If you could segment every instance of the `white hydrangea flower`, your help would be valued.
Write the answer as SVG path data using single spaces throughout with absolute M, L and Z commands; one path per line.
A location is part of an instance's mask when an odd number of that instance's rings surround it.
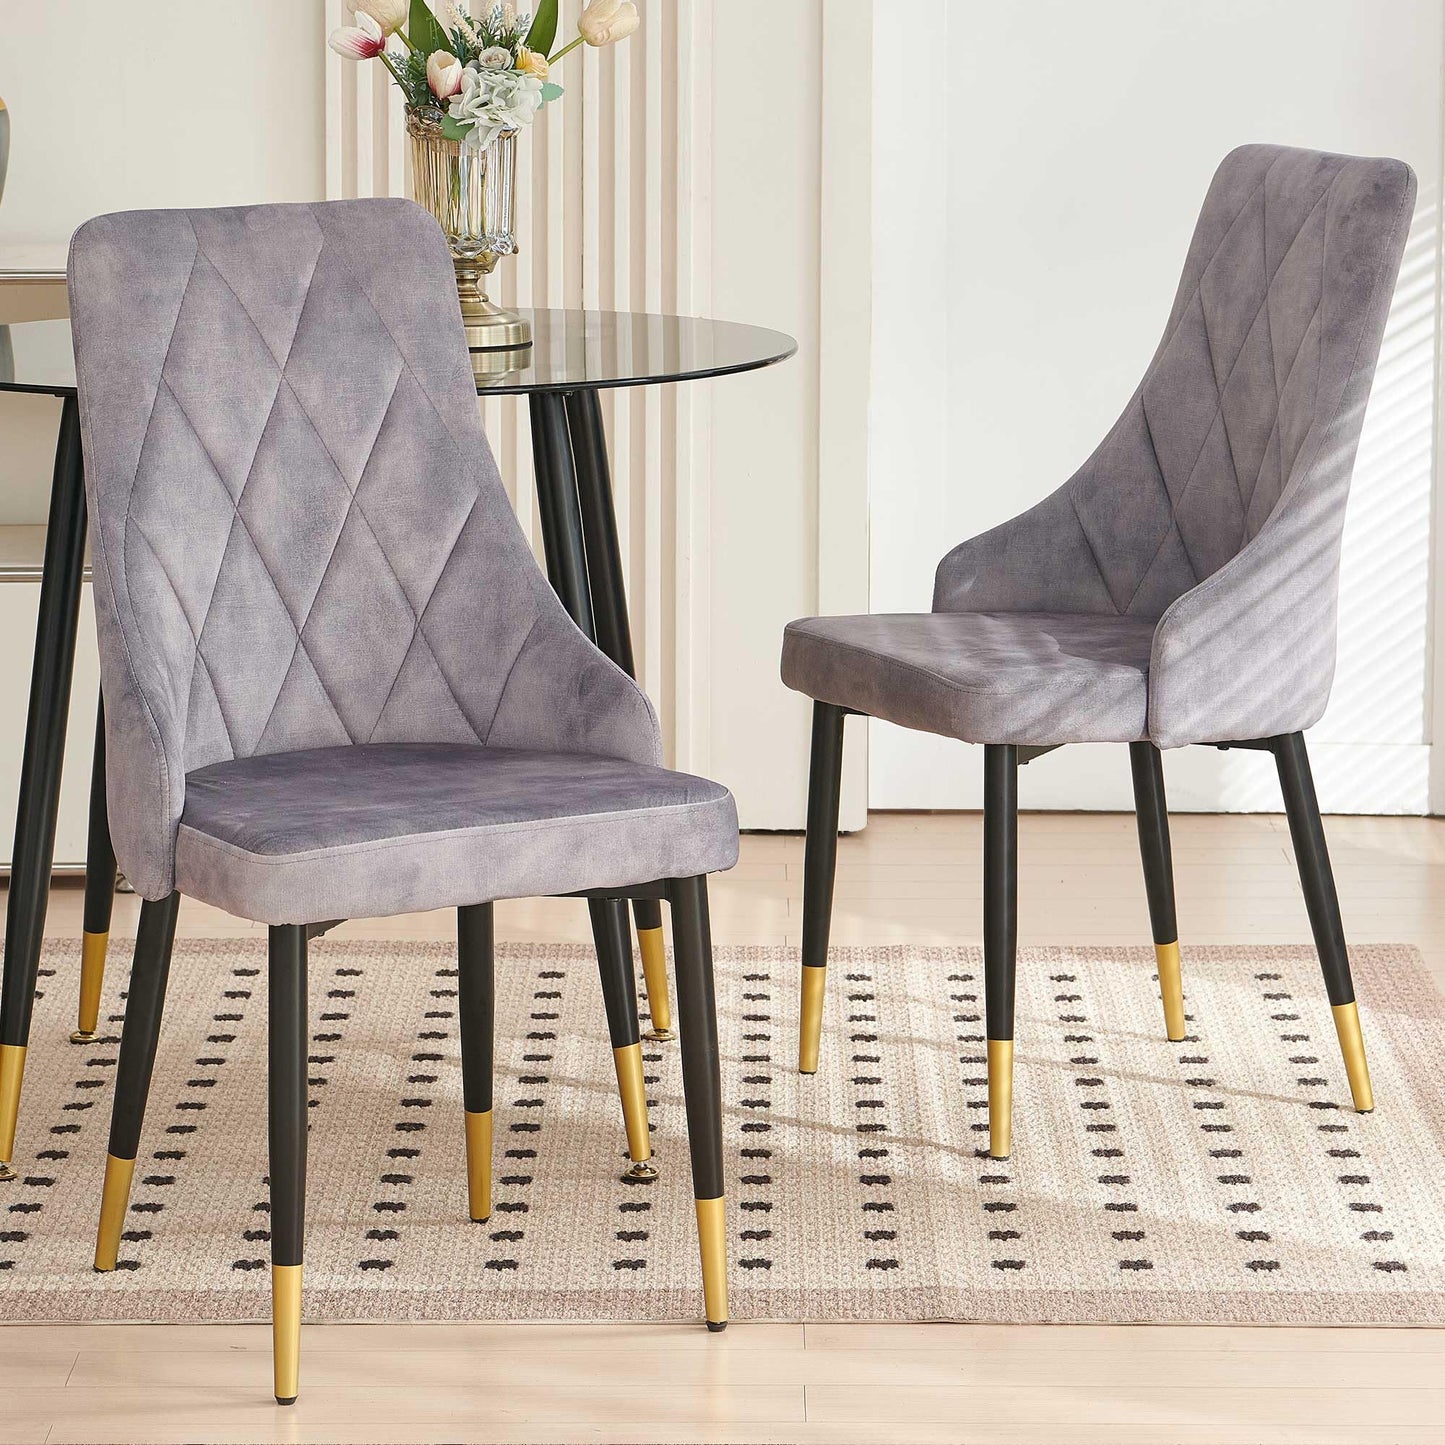
M 462 90 L 450 100 L 449 113 L 460 124 L 472 126 L 465 143 L 475 148 L 486 148 L 501 132 L 521 128 L 531 123 L 543 103 L 541 78 L 509 70 L 479 69 L 469 65 L 462 73 Z

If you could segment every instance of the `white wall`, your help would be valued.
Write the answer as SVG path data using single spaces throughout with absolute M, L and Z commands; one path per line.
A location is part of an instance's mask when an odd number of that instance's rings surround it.
M 1342 811 L 1425 811 L 1427 801 L 1429 560 L 1440 181 L 1442 10 L 1439 0 L 1220 0 L 1207 5 L 1126 0 L 1091 7 L 1064 0 L 994 6 L 876 0 L 875 172 L 893 194 L 875 207 L 871 606 L 876 611 L 927 609 L 935 560 L 951 545 L 1020 511 L 1062 482 L 1102 437 L 1137 382 L 1162 330 L 1197 211 L 1215 164 L 1235 144 L 1257 140 L 1403 157 L 1421 182 L 1416 216 L 1360 453 L 1345 545 L 1339 670 L 1330 713 L 1311 735 L 1324 805 Z M 980 760 L 968 748 L 872 724 L 870 799 L 874 807 L 976 807 Z M 1121 749 L 1078 748 L 1031 766 L 1022 778 L 1026 806 L 1128 807 L 1128 766 Z M 1167 758 L 1173 806 L 1278 808 L 1268 760 L 1194 749 Z M 919 10 L 942 33 L 902 52 L 894 37 Z
M 818 285 L 822 2 L 813 0 L 779 6 L 766 0 L 715 5 L 713 36 L 712 301 L 714 315 L 773 326 L 798 338 L 800 354 L 781 367 L 711 382 L 711 773 L 735 790 L 744 827 L 799 827 L 804 817 L 809 708 L 805 700 L 781 686 L 777 668 L 784 624 L 817 608 Z M 770 90 L 767 105 L 758 105 L 758 36 L 765 34 L 771 54 L 797 57 L 787 83 Z

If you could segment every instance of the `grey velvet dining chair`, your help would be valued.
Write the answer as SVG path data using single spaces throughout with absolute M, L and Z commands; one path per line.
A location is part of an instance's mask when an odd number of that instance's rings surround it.
M 608 1016 L 637 1015 L 623 898 L 667 898 L 672 910 L 687 1116 L 708 1328 L 727 1323 L 721 1119 L 706 876 L 737 861 L 736 809 L 723 786 L 662 768 L 658 721 L 644 693 L 578 631 L 537 567 L 510 507 L 483 434 L 447 246 L 434 220 L 408 201 L 375 200 L 214 210 L 132 212 L 88 221 L 72 240 L 69 279 L 93 554 L 108 763 L 108 812 L 117 861 L 143 900 L 125 1013 L 95 1265 L 113 1270 L 139 1142 L 181 894 L 269 925 L 269 1158 L 275 1396 L 284 1403 L 297 1396 L 307 1116 L 307 927 L 326 920 L 457 908 L 459 1023 L 471 1217 L 490 1213 L 494 899 L 583 893 L 616 946 L 600 958 Z
M 1122 415 L 1094 453 L 1065 484 L 1027 512 L 951 550 L 937 567 L 931 613 L 800 619 L 785 630 L 782 680 L 815 700 L 805 865 L 800 1070 L 817 1070 L 835 860 L 844 716 L 853 712 L 984 745 L 984 967 L 990 1156 L 1008 1157 L 1011 1146 L 1016 925 L 1017 767 L 1067 742 L 1127 742 L 1167 1036 L 1182 1041 L 1186 1023 L 1160 750 L 1195 744 L 1268 749 L 1277 765 L 1301 879 L 1355 1108 L 1369 1111 L 1373 1098 L 1335 890 L 1302 733 L 1321 717 L 1333 682 L 1340 543 L 1353 461 L 1416 192 L 1414 174 L 1401 162 L 1252 144 L 1230 153 L 1218 168 L 1204 202 L 1163 339 Z

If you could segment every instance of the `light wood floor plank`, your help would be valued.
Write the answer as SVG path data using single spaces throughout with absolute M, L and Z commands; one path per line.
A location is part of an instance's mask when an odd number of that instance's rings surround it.
M 1172 1426 L 1216 1422 L 1223 1425 L 1329 1425 L 1337 1429 L 1402 1426 L 1445 1420 L 1445 1390 L 1437 1382 L 1414 1390 L 1385 1389 L 1358 1390 L 1320 1383 L 1312 1386 L 1251 1389 L 1201 1387 L 1183 1375 L 1169 1384 L 1113 1384 L 1102 1387 L 1008 1385 L 926 1388 L 815 1386 L 807 1388 L 807 1418 L 812 1422 L 878 1422 L 896 1427 L 925 1422 L 949 1423 L 969 1418 L 996 1419 L 1066 1430 L 1077 1422 L 1084 1407 L 1091 1424 L 1152 1425 L 1167 1440 Z
M 24 1419 L 48 1408 L 57 1415 L 54 1439 L 118 1442 L 192 1439 L 205 1430 L 220 1431 L 223 1439 L 332 1439 L 332 1432 L 350 1429 L 354 1438 L 391 1441 L 402 1428 L 429 1430 L 418 1438 L 442 1441 L 472 1421 L 493 1429 L 499 1426 L 572 1426 L 575 1437 L 636 1417 L 655 1427 L 803 1421 L 803 1387 L 667 1386 L 644 1393 L 627 1383 L 581 1389 L 520 1387 L 499 1391 L 494 1383 L 475 1384 L 467 1377 L 423 1388 L 305 1385 L 296 1406 L 279 1409 L 268 1396 L 269 1378 L 264 1371 L 262 1386 L 116 1387 L 72 1386 L 60 1391 L 24 1391 L 6 1399 Z
M 1009 1389 L 1129 1391 L 1141 1380 L 1140 1360 L 1168 1352 L 1036 1348 L 1028 1351 L 912 1350 L 898 1347 L 869 1351 L 705 1351 L 637 1350 L 626 1360 L 627 1383 L 644 1395 L 684 1388 L 778 1389 L 800 1384 L 809 1388 L 938 1390 Z M 519 1392 L 607 1392 L 616 1388 L 618 1362 L 600 1351 L 502 1352 L 433 1349 L 389 1352 L 318 1349 L 308 1340 L 303 1359 L 307 1391 L 314 1387 L 444 1391 L 459 1381 L 507 1399 Z M 1409 1391 L 1429 1388 L 1445 1378 L 1442 1352 L 1355 1352 L 1318 1356 L 1299 1350 L 1261 1350 L 1254 1352 L 1191 1351 L 1182 1383 L 1195 1390 L 1248 1391 L 1308 1391 L 1327 1381 L 1330 1389 Z M 263 1387 L 267 1376 L 265 1355 L 254 1351 L 188 1351 L 169 1354 L 149 1350 L 81 1351 L 68 1384 L 76 1388 Z
M 1024 1325 L 917 1323 L 810 1322 L 804 1326 L 806 1349 L 832 1352 L 894 1350 L 965 1350 L 982 1353 L 1013 1352 L 1028 1354 L 1041 1350 L 1113 1351 L 1129 1359 L 1153 1351 L 1185 1356 L 1198 1352 L 1251 1354 L 1258 1351 L 1294 1351 L 1322 1363 L 1344 1353 L 1378 1352 L 1434 1355 L 1445 1362 L 1445 1329 L 1346 1327 L 1118 1325 Z

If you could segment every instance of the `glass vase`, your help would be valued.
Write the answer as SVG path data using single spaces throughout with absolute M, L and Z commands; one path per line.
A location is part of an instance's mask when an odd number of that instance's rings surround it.
M 458 293 L 469 346 L 474 352 L 512 351 L 532 344 L 529 321 L 492 303 L 486 295 L 486 281 L 500 258 L 518 253 L 514 228 L 517 131 L 504 131 L 486 148 L 474 148 L 443 136 L 440 111 L 408 110 L 405 123 L 410 146 L 410 196 L 435 216 L 448 240 L 456 273 Z

